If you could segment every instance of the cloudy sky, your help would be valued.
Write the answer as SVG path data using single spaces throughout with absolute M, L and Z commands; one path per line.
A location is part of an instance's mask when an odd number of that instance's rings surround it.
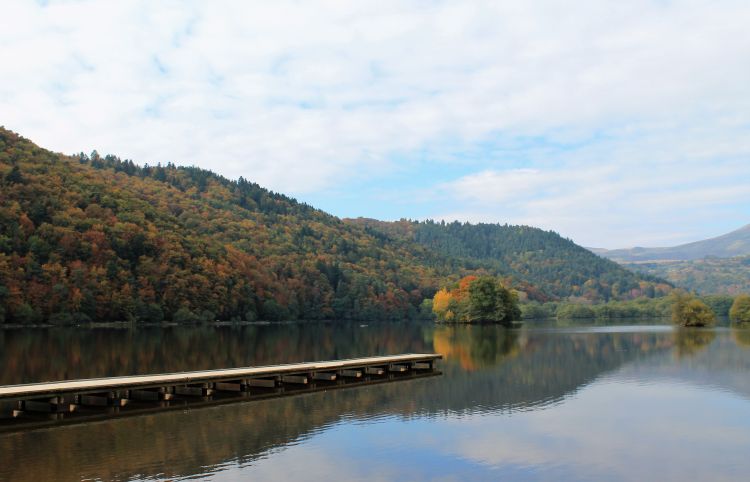
M 529 224 L 555 230 L 587 246 L 667 245 L 720 234 L 750 222 L 750 4 L 746 0 L 520 1 L 238 1 L 234 2 L 38 1 L 4 0 L 0 22 L 0 123 L 48 148 L 67 153 L 96 150 L 145 163 L 196 164 L 232 178 L 243 176 L 339 215 L 397 219 L 403 217 Z

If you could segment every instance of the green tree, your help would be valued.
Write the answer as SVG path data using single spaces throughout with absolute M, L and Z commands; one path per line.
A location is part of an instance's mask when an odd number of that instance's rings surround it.
M 470 284 L 469 289 L 467 316 L 467 321 L 471 322 L 494 321 L 503 321 L 505 317 L 505 305 L 498 296 L 496 281 L 492 278 L 486 277 L 482 277 L 475 280 Z
M 703 296 L 700 299 L 708 305 L 717 316 L 728 316 L 730 310 L 734 300 L 732 296 L 719 294 Z
M 14 165 L 11 170 L 7 173 L 5 177 L 5 181 L 9 184 L 14 184 L 23 183 L 24 180 L 19 167 Z
M 675 290 L 672 295 L 672 321 L 676 324 L 687 327 L 700 327 L 713 325 L 716 321 L 716 317 L 712 310 L 703 302 L 696 297 L 681 290 Z
M 750 295 L 742 294 L 736 297 L 729 311 L 730 320 L 737 322 L 750 322 Z
M 558 307 L 556 315 L 558 319 L 581 319 L 586 318 L 593 319 L 596 315 L 595 311 L 590 306 L 580 303 L 565 303 Z

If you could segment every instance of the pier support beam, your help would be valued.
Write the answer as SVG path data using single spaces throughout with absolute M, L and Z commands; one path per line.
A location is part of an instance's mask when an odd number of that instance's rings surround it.
M 19 410 L 29 412 L 58 413 L 66 413 L 75 411 L 76 407 L 76 404 L 67 403 L 63 397 L 52 397 L 44 399 L 24 400 L 19 402 Z
M 247 386 L 252 387 L 272 388 L 276 387 L 276 379 L 247 379 Z
M 241 392 L 245 390 L 247 385 L 246 383 L 242 383 L 238 381 L 231 382 L 218 382 L 214 383 L 214 388 L 216 391 L 231 392 Z
M 82 406 L 101 407 L 122 407 L 128 404 L 128 400 L 118 392 L 108 392 L 110 393 L 90 394 L 84 394 L 76 396 L 76 403 Z
M 361 378 L 362 376 L 362 371 L 360 370 L 355 370 L 345 369 L 339 371 L 339 375 L 342 377 L 349 378 Z
M 307 376 L 301 375 L 284 375 L 280 378 L 283 383 L 296 384 L 307 384 L 308 380 Z
M 331 381 L 335 381 L 337 377 L 338 376 L 334 373 L 328 372 L 316 372 L 315 374 L 314 372 L 312 377 L 314 380 Z
M 213 395 L 213 389 L 206 386 L 174 386 L 174 393 L 177 395 L 188 396 L 207 397 Z
M 168 388 L 159 388 L 157 389 L 145 389 L 147 390 L 133 389 L 129 390 L 128 395 L 128 399 L 143 401 L 168 401 L 174 399 L 174 394 L 169 392 Z

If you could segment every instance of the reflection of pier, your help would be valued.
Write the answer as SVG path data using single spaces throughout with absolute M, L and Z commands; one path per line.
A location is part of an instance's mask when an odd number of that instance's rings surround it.
M 36 422 L 83 420 L 105 416 L 134 413 L 164 408 L 183 408 L 188 404 L 210 404 L 240 400 L 270 398 L 312 391 L 363 385 L 437 374 L 436 361 L 442 357 L 437 354 L 404 354 L 332 361 L 160 374 L 90 379 L 0 386 L 0 428 Z

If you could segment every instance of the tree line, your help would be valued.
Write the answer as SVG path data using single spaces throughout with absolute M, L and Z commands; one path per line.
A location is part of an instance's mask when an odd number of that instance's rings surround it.
M 610 301 L 606 303 L 586 303 L 565 301 L 540 303 L 534 301 L 520 304 L 521 318 L 527 320 L 556 318 L 562 320 L 587 319 L 612 320 L 634 318 L 650 319 L 671 318 L 678 324 L 682 324 L 681 320 L 695 320 L 697 324 L 712 324 L 717 317 L 727 318 L 735 322 L 750 322 L 750 295 L 742 294 L 736 296 L 724 295 L 704 295 L 700 296 L 677 289 L 668 296 L 653 299 L 644 297 L 632 300 L 620 301 Z

